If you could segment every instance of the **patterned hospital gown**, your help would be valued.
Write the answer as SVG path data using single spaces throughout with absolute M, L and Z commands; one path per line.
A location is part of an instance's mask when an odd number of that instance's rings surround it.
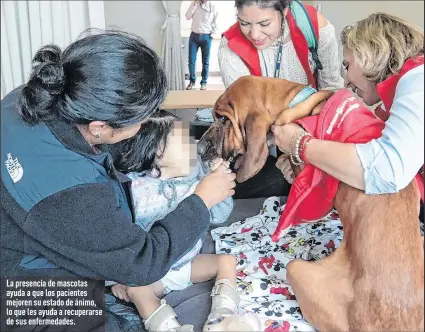
M 154 223 L 163 218 L 177 207 L 180 202 L 193 193 L 201 179 L 209 173 L 207 166 L 198 157 L 198 161 L 195 169 L 189 176 L 167 179 L 161 179 L 150 176 L 148 173 L 129 173 L 128 175 L 132 180 L 132 184 L 131 188 L 136 219 L 136 224 L 143 228 L 144 230 L 149 231 Z M 219 224 L 225 222 L 232 211 L 233 205 L 233 199 L 229 198 L 210 208 L 211 224 Z M 180 259 L 172 266 L 172 270 L 178 269 L 183 265 L 191 262 L 200 251 L 203 242 L 199 240 L 196 245 L 192 248 Z

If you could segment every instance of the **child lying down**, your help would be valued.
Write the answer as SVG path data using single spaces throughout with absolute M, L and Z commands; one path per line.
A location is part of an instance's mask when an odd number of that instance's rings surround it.
M 218 163 L 209 168 L 202 163 L 196 152 L 196 141 L 189 139 L 189 132 L 175 116 L 160 110 L 149 122 L 143 124 L 141 129 L 137 135 L 120 146 L 120 156 L 116 167 L 127 174 L 132 180 L 132 194 L 137 226 L 138 225 L 148 232 L 154 223 L 173 211 L 182 200 L 193 193 L 201 178 L 217 167 Z M 181 326 L 176 319 L 175 311 L 160 298 L 171 291 L 185 289 L 193 283 L 216 279 L 212 294 L 212 307 L 203 331 L 222 331 L 222 321 L 236 313 L 239 303 L 239 297 L 236 291 L 236 259 L 231 255 L 201 254 L 202 241 L 200 241 L 173 265 L 165 277 L 151 285 L 136 287 L 138 296 L 134 303 L 148 331 L 193 331 L 193 325 Z M 221 223 L 226 221 L 233 207 L 232 197 L 210 208 L 211 223 Z M 125 285 L 114 284 L 111 292 L 120 299 L 129 301 Z

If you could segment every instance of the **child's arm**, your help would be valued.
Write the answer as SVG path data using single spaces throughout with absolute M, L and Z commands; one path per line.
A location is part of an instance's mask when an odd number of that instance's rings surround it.
M 220 224 L 225 222 L 228 218 L 233 208 L 233 199 L 234 198 L 230 197 L 225 200 L 217 204 L 210 208 L 211 222 L 213 224 Z M 207 167 L 202 162 L 199 156 L 198 163 L 201 163 L 202 176 L 205 176 L 216 169 L 223 161 L 222 159 L 217 159 L 211 166 L 211 170 L 207 169 Z

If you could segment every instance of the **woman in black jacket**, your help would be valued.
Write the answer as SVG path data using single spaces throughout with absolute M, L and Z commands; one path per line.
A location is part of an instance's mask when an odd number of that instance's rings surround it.
M 198 186 L 194 194 L 182 201 L 178 208 L 146 232 L 134 224 L 128 187 L 129 179 L 115 169 L 108 147 L 135 135 L 148 117 L 156 110 L 166 95 L 166 77 L 158 57 L 140 38 L 117 31 L 107 31 L 85 36 L 71 44 L 62 52 L 56 45 L 48 45 L 38 51 L 33 60 L 33 68 L 28 82 L 8 94 L 2 101 L 1 119 L 2 165 L 1 276 L 75 276 L 94 279 L 106 279 L 129 285 L 147 285 L 163 277 L 174 263 L 207 232 L 210 220 L 208 208 L 234 194 L 234 174 L 227 173 L 225 164 L 203 180 Z

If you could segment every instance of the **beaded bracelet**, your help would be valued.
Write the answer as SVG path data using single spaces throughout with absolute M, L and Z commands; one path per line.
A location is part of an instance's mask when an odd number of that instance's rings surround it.
M 293 137 L 291 142 L 290 145 L 290 159 L 291 163 L 295 166 L 300 166 L 303 162 L 300 157 L 299 152 L 299 148 L 300 142 L 303 136 L 307 134 L 304 130 L 302 130 Z
M 290 154 L 289 155 L 291 163 L 295 166 L 301 165 L 302 161 L 300 160 L 295 160 L 294 152 L 296 152 L 295 147 L 296 142 L 300 133 L 296 133 L 298 134 L 294 135 L 290 143 L 289 150 Z
M 307 164 L 309 163 L 306 156 L 306 149 L 308 144 L 313 138 L 309 133 L 308 135 L 304 135 L 301 140 L 299 150 L 300 159 L 304 162 L 303 163 Z
M 301 155 L 304 145 L 303 141 L 304 142 L 306 138 L 311 136 L 308 132 L 304 131 L 303 131 L 302 135 L 300 135 L 296 145 L 296 155 L 298 160 L 302 163 L 304 163 L 304 161 Z

